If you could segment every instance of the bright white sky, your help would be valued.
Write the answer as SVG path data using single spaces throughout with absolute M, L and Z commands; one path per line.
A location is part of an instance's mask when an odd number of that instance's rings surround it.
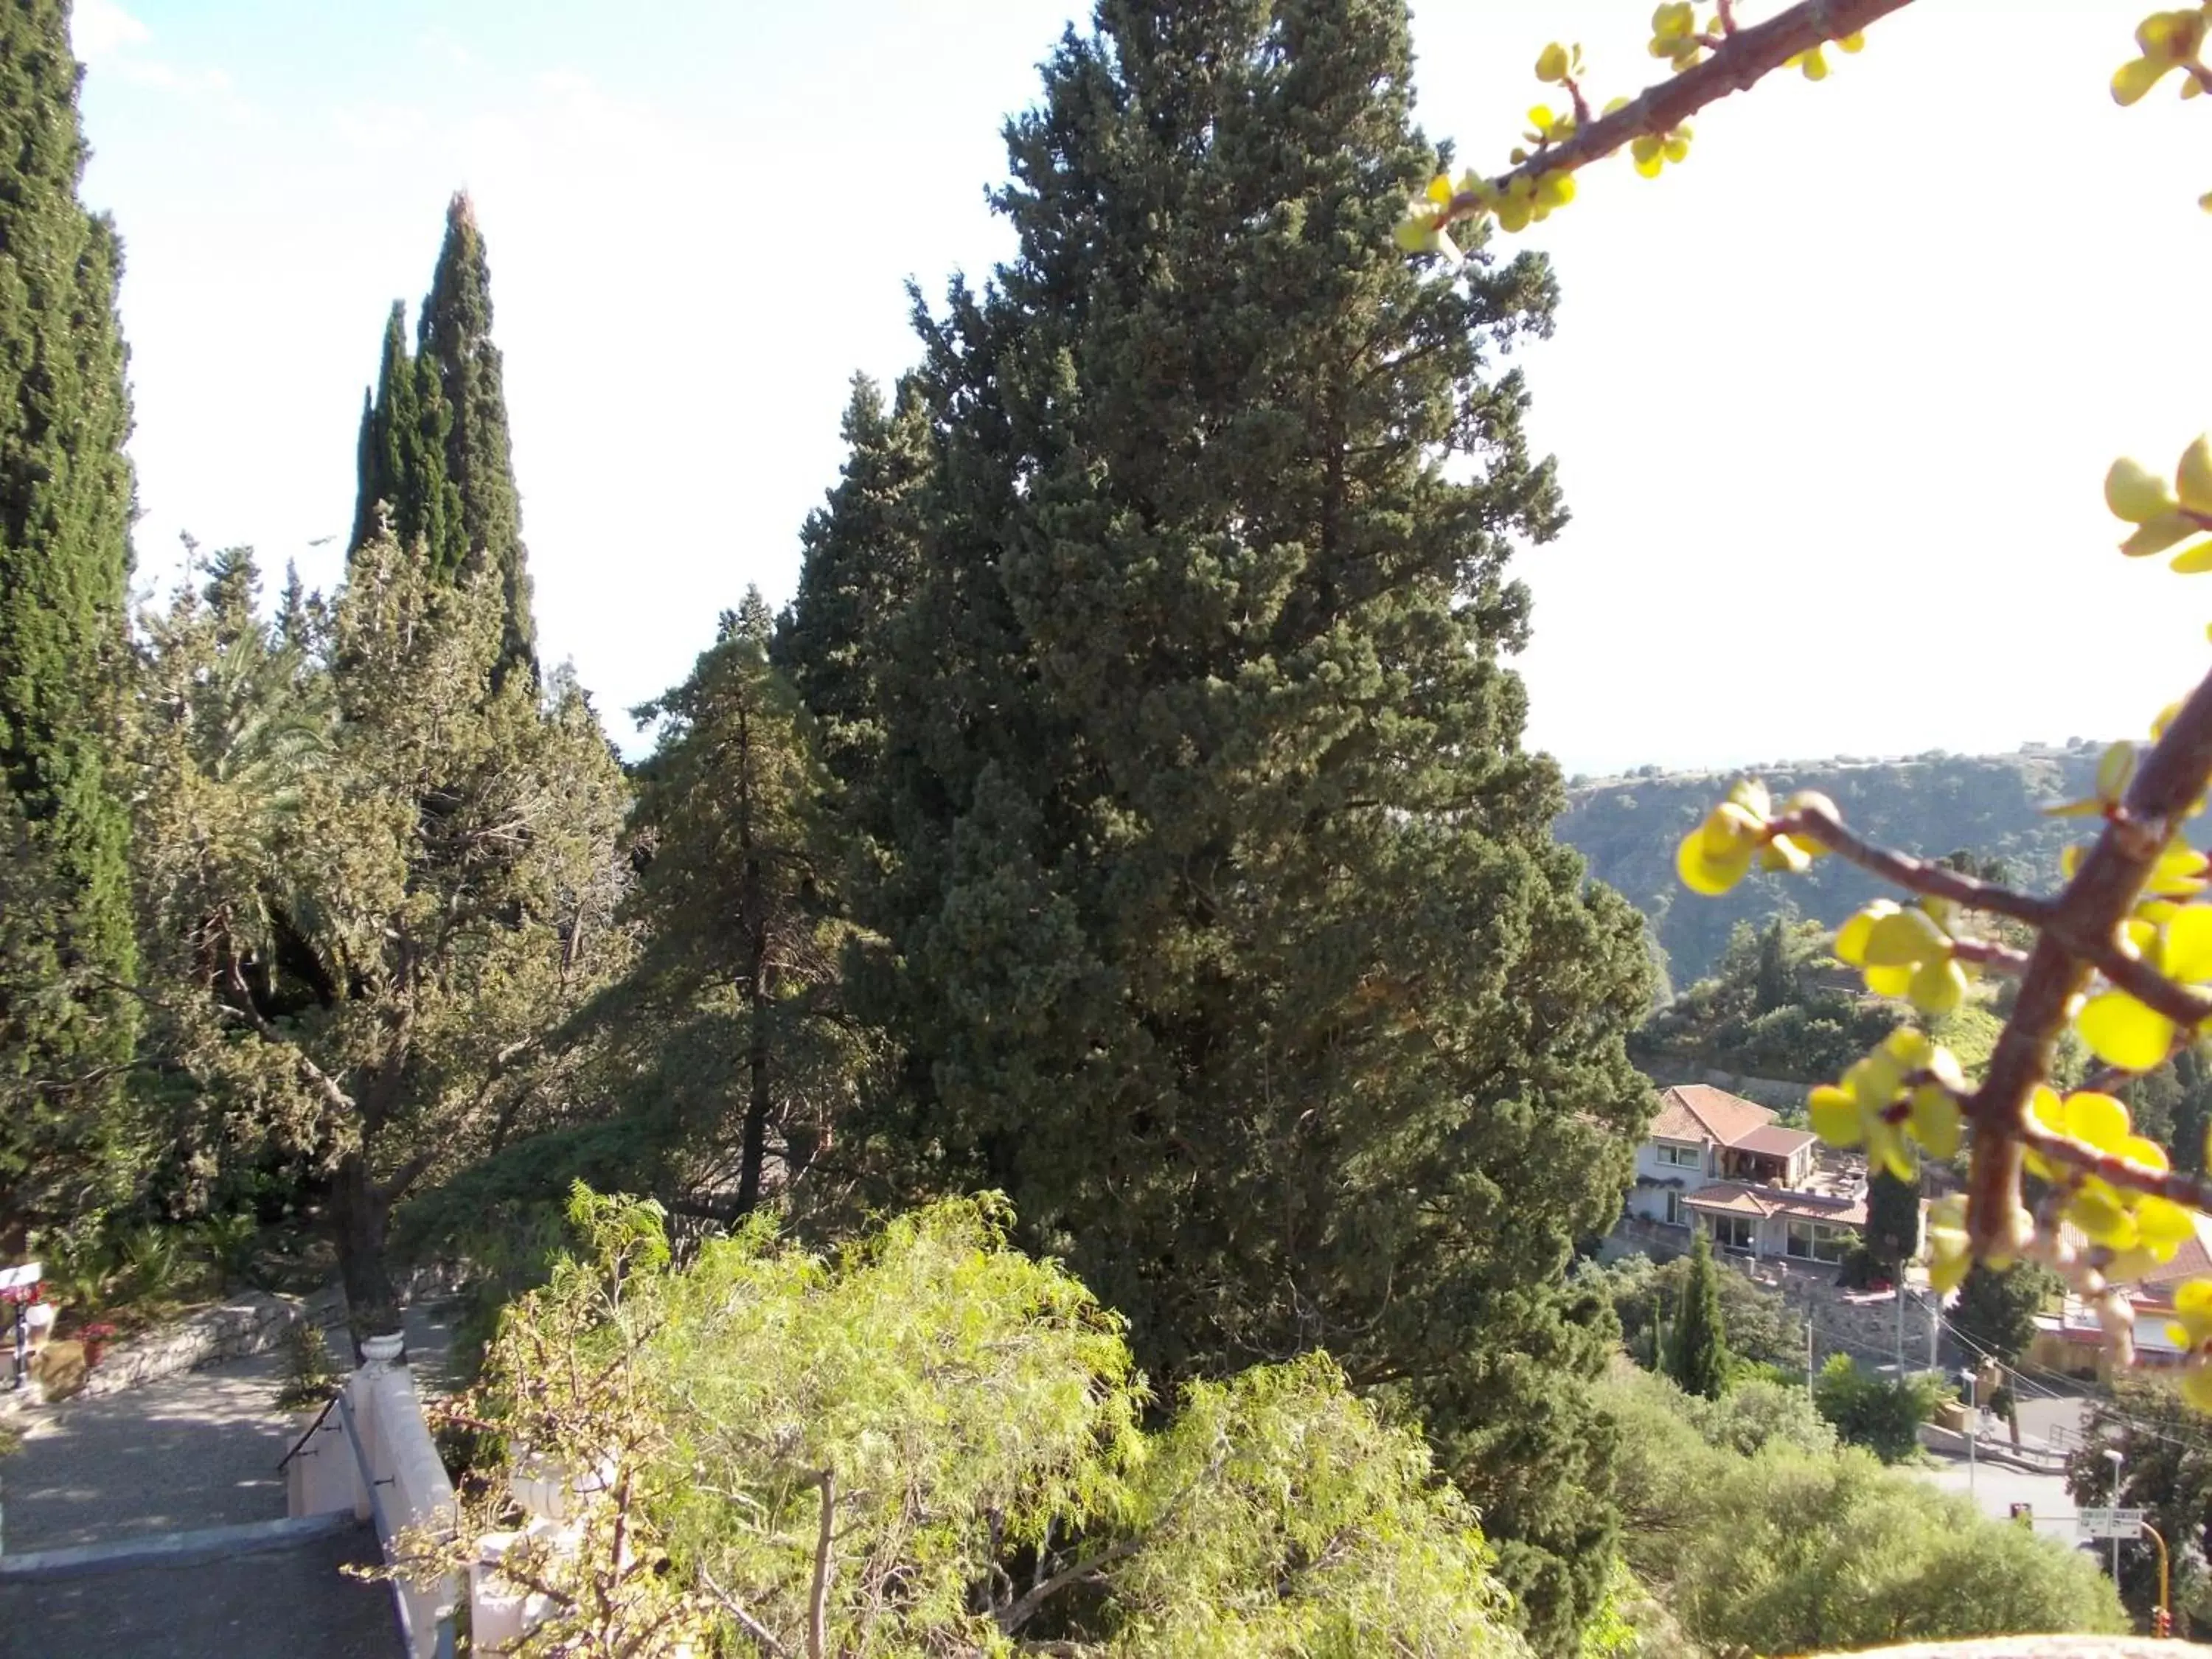
M 488 240 L 544 655 L 573 659 L 617 736 L 634 743 L 622 711 L 678 678 L 748 582 L 789 597 L 800 520 L 834 480 L 849 373 L 890 378 L 913 357 L 902 280 L 982 272 L 1010 246 L 982 194 L 1004 172 L 1000 119 L 1025 102 L 1069 9 L 1059 0 L 666 0 L 629 9 L 578 0 L 386 0 L 341 6 L 226 0 L 77 0 L 91 201 L 118 217 L 128 249 L 123 307 L 136 399 L 142 580 L 167 585 L 180 529 L 332 582 L 353 505 L 355 428 L 389 303 L 426 289 L 451 190 L 470 188 Z M 2143 0 L 1918 0 L 1820 85 L 1780 79 L 1705 113 L 1688 164 L 1647 183 L 1619 161 L 1584 175 L 1581 200 L 1530 236 L 1555 256 L 1564 294 L 1557 340 L 1528 354 L 1537 445 L 1559 455 L 1575 524 L 1519 567 L 1536 595 L 1532 737 L 1574 771 L 2014 744 L 2134 732 L 2203 670 L 2212 587 L 2119 558 L 2099 483 L 2118 453 L 2166 465 L 2212 416 L 2204 296 L 2212 267 L 2212 100 L 2115 109 L 2106 92 Z M 1540 88 L 1530 66 L 1548 38 L 1583 41 L 1601 99 L 1650 79 L 1644 0 L 1419 0 L 1414 22 L 1424 123 L 1472 160 L 1498 164 Z

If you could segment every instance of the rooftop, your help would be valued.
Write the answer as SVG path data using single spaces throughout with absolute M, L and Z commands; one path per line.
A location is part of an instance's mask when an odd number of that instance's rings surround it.
M 1730 1148 L 1745 1145 L 1745 1138 L 1772 1126 L 1778 1115 L 1771 1109 L 1707 1085 L 1686 1085 L 1669 1087 L 1661 1091 L 1659 1109 L 1649 1130 L 1652 1137 L 1689 1141 L 1712 1141 Z
M 1684 1202 L 1698 1210 L 1765 1218 L 1778 1215 L 1863 1227 L 1868 1218 L 1865 1197 L 1773 1188 L 1733 1182 L 1711 1183 L 1687 1196 Z

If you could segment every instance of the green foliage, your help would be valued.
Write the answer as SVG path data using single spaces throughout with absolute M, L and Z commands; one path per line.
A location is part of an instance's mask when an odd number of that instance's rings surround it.
M 322 1330 L 303 1318 L 287 1328 L 279 1353 L 278 1386 L 273 1402 L 277 1411 L 292 1412 L 320 1407 L 343 1381 L 332 1364 Z
M 1776 914 L 1797 914 L 1830 931 L 1886 889 L 1873 877 L 1838 859 L 1822 860 L 1801 876 L 1753 873 L 1723 898 L 1684 895 L 1673 866 L 1677 845 L 1729 781 L 1709 774 L 1658 775 L 1595 783 L 1573 792 L 1557 831 L 1588 859 L 1593 876 L 1622 892 L 1649 920 L 1677 985 L 1716 973 L 1739 924 L 1759 927 Z M 2099 748 L 2087 744 L 1997 757 L 1929 756 L 1880 763 L 1842 759 L 1764 768 L 1761 774 L 1778 799 L 1803 788 L 1831 797 L 1854 827 L 1877 842 L 1931 858 L 1971 846 L 2035 891 L 2056 885 L 2060 853 L 2079 833 L 2066 819 L 2045 817 L 2043 805 L 2093 793 Z
M 162 996 L 161 1051 L 221 1109 L 223 1135 L 318 1159 L 328 1171 L 341 1271 L 357 1316 L 374 1320 L 392 1303 L 385 1254 L 388 1213 L 420 1183 L 574 1110 L 559 1023 L 626 957 L 626 938 L 611 925 L 622 882 L 614 849 L 625 793 L 602 733 L 574 685 L 556 684 L 544 705 L 526 676 L 492 686 L 501 649 L 505 599 L 489 576 L 447 584 L 386 540 L 355 550 L 349 581 L 331 614 L 326 657 L 309 660 L 253 619 L 185 596 L 165 615 L 151 617 L 139 702 L 140 882 L 149 957 Z M 278 741 L 281 721 L 234 718 L 230 662 L 259 659 L 250 698 L 315 711 L 310 732 Z
M 2212 1632 L 2212 1576 L 2207 1573 L 2204 1553 L 2212 1542 L 2212 1418 L 2193 1408 L 2165 1381 L 2123 1376 L 2116 1379 L 2111 1393 L 2093 1397 L 2083 1419 L 2081 1443 L 2068 1455 L 2068 1491 L 2077 1504 L 2142 1506 L 2172 1549 L 2172 1605 L 2185 1612 L 2197 1638 Z M 2121 1593 L 2129 1608 L 2145 1620 L 2158 1601 L 2154 1550 L 2124 1546 L 2120 1552 Z M 2108 1450 L 2123 1455 L 2122 1485 L 2116 1493 Z
M 1868 1223 L 1862 1239 L 1874 1274 L 1894 1282 L 1903 1271 L 1903 1264 L 1919 1254 L 1922 1232 L 1920 1182 L 1900 1180 L 1886 1168 L 1877 1167 L 1870 1174 L 1867 1193 Z
M 828 1261 L 778 1243 L 761 1219 L 673 1272 L 656 1211 L 580 1193 L 573 1217 L 592 1254 L 568 1261 L 502 1324 L 476 1408 L 532 1449 L 532 1469 L 593 1470 L 608 1498 L 586 1504 L 580 1556 L 555 1559 L 526 1540 L 519 1560 L 557 1585 L 592 1582 L 593 1594 L 556 1609 L 542 1640 L 596 1641 L 593 1650 L 668 1655 L 684 1639 L 868 1656 L 922 1651 L 1010 1655 L 1033 1642 L 1106 1655 L 1344 1656 L 1381 1650 L 1509 1655 L 1524 1650 L 1504 1624 L 1506 1609 L 1472 1512 L 1436 1475 L 1419 1437 L 1383 1425 L 1322 1355 L 1191 1387 L 1158 1431 L 1139 1428 L 1146 1397 L 1115 1321 L 1066 1273 L 1009 1249 L 1003 1205 L 951 1200 L 904 1217 Z M 820 1640 L 806 1640 L 819 1584 Z
M 256 1218 L 249 1211 L 204 1217 L 193 1230 L 194 1240 L 205 1255 L 216 1275 L 219 1289 L 227 1289 L 235 1285 L 255 1283 L 258 1278 L 259 1227 Z
M 1982 1516 L 1970 1501 L 1881 1468 L 1872 1457 L 1849 1449 L 1825 1459 L 1773 1451 L 1734 1463 L 1709 1497 L 1724 1523 L 1699 1529 L 1690 1541 L 1678 1576 L 1677 1613 L 1692 1634 L 1763 1653 L 1805 1652 L 2017 1632 L 2119 1631 L 2125 1627 L 2110 1589 L 2090 1560 L 2060 1542 Z
M 1913 1638 L 1939 1639 L 2026 1632 L 2118 1629 L 2118 1608 L 2093 1563 L 2052 1541 L 1982 1516 L 1968 1504 L 1850 1448 L 1839 1449 L 1801 1389 L 1737 1388 L 1718 1402 L 1700 1402 L 1660 1377 L 1623 1365 L 1601 1386 L 1601 1397 L 1620 1425 L 1620 1474 L 1626 1556 L 1636 1576 L 1651 1587 L 1690 1639 L 1668 1651 L 1789 1653 L 1844 1649 Z
M 495 685 L 518 666 L 537 681 L 531 584 L 520 532 L 520 500 L 513 474 L 501 355 L 490 337 L 492 307 L 484 244 L 465 192 L 453 197 L 432 286 L 422 306 L 415 355 L 407 350 L 404 304 L 396 301 L 387 324 L 377 387 L 364 401 L 357 464 L 357 499 L 350 553 L 372 546 L 386 529 L 402 547 L 418 551 L 438 578 L 451 583 L 469 568 L 488 568 L 501 599 L 501 644 L 494 671 Z
M 757 588 L 682 684 L 634 712 L 640 722 L 663 718 L 657 749 L 644 767 L 629 839 L 642 870 L 628 913 L 647 942 L 630 971 L 586 1017 L 611 1029 L 606 1059 L 637 1109 L 681 1117 L 682 1182 L 724 1219 L 750 1213 L 770 1187 L 785 1192 L 806 1171 L 870 1073 L 874 1049 L 846 1016 L 839 965 L 848 927 L 837 916 L 841 860 L 819 805 L 824 785 L 805 711 L 768 656 L 770 623 Z
M 1846 1443 L 1869 1449 L 1884 1462 L 1903 1462 L 1918 1455 L 1917 1431 L 1946 1392 L 1941 1382 L 1921 1373 L 1894 1378 L 1872 1375 L 1861 1370 L 1847 1354 L 1832 1355 L 1814 1382 L 1813 1398 L 1820 1412 Z
M 1777 915 L 1761 930 L 1739 921 L 1715 969 L 1654 1013 L 1634 1036 L 1634 1049 L 1641 1063 L 1654 1070 L 1718 1068 L 1745 1075 L 1811 1084 L 1830 1081 L 1899 1024 L 1900 1016 L 1893 1006 L 1859 990 L 1829 952 L 1821 926 Z
M 1577 1279 L 1607 1299 L 1620 1322 L 1625 1349 L 1649 1370 L 1662 1369 L 1657 1346 L 1658 1333 L 1670 1323 L 1692 1267 L 1687 1255 L 1659 1264 L 1639 1254 L 1604 1267 L 1589 1261 L 1577 1267 Z M 1768 1366 L 1802 1376 L 1805 1348 L 1804 1324 L 1782 1296 L 1740 1273 L 1717 1273 L 1715 1285 L 1729 1352 L 1743 1364 Z
M 1555 1291 L 1576 1243 L 1611 1225 L 1649 1104 L 1622 1038 L 1648 1002 L 1648 963 L 1636 919 L 1548 835 L 1563 800 L 1555 767 L 1521 746 L 1526 692 L 1503 660 L 1527 639 L 1528 599 L 1506 570 L 1515 539 L 1547 540 L 1564 520 L 1551 468 L 1528 456 L 1521 381 L 1495 358 L 1551 325 L 1551 276 L 1534 257 L 1481 267 L 1460 285 L 1423 282 L 1388 246 L 1393 195 L 1435 164 L 1410 120 L 1410 52 L 1401 0 L 1290 0 L 1279 7 L 1104 8 L 1046 64 L 1041 101 L 1008 128 L 1012 179 L 998 195 L 1018 250 L 981 294 L 959 284 L 922 324 L 933 475 L 917 496 L 921 558 L 902 584 L 896 550 L 869 569 L 898 596 L 870 636 L 816 614 L 845 579 L 809 576 L 789 626 L 817 661 L 878 638 L 886 860 L 855 899 L 858 920 L 884 937 L 854 993 L 907 1050 L 908 1088 L 848 1143 L 885 1194 L 1000 1188 L 1012 1194 L 1029 1241 L 1066 1259 L 1130 1324 L 1139 1359 L 1170 1386 L 1318 1345 L 1428 1424 L 1485 1516 L 1541 1645 L 1564 1654 L 1602 1592 L 1609 1550 L 1601 1432 L 1576 1396 L 1610 1343 Z
M 1999 1271 L 1978 1262 L 1967 1271 L 1948 1316 L 1957 1334 L 1979 1352 L 1989 1354 L 2008 1365 L 2016 1363 L 2036 1335 L 2035 1316 L 2051 1304 L 2064 1289 L 2063 1280 L 2050 1269 L 2033 1263 L 2018 1263 Z
M 114 301 L 121 255 L 112 223 L 88 214 L 76 197 L 85 153 L 76 104 L 79 77 L 64 0 L 23 0 L 0 16 L 0 1249 L 21 1244 L 20 1228 L 61 1220 L 129 1193 L 136 1148 L 117 1080 L 131 1051 L 136 1006 L 124 993 L 134 974 L 124 787 L 116 774 L 118 686 L 126 659 L 125 589 L 134 485 L 122 448 L 131 422 Z
M 1718 1398 L 1726 1384 L 1729 1369 L 1729 1358 L 1709 1239 L 1702 1229 L 1695 1232 L 1688 1271 L 1674 1307 L 1664 1356 L 1664 1372 L 1689 1395 L 1708 1400 Z

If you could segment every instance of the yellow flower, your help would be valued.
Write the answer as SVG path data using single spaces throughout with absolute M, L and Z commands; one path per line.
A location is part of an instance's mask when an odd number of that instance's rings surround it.
M 1929 1018 L 1941 1018 L 1956 1009 L 1964 1000 L 1967 986 L 1966 971 L 1954 958 L 1952 939 L 1929 909 L 1921 906 L 1905 907 L 1881 899 L 1855 915 L 1838 933 L 1833 949 L 1840 960 L 1862 969 L 1869 988 L 1877 994 L 1905 998 Z
M 1440 174 L 1434 178 L 1422 193 L 1412 198 L 1406 211 L 1394 228 L 1394 239 L 1401 250 L 1409 253 L 1432 252 L 1440 255 L 1455 269 L 1463 263 L 1465 257 L 1448 232 L 1455 192 L 1449 177 Z
M 1832 1146 L 1865 1148 L 1869 1166 L 1885 1168 L 1900 1179 L 1911 1179 L 1917 1167 L 1911 1142 L 1917 1141 L 1934 1156 L 1948 1158 L 1958 1151 L 1962 1127 L 1959 1097 L 1966 1091 L 1966 1080 L 1954 1055 L 1909 1026 L 1893 1032 L 1882 1043 L 1847 1069 L 1838 1085 L 1814 1088 L 1808 1102 L 1812 1129 Z
M 2171 567 L 2185 574 L 2212 568 L 2212 544 L 2193 541 L 2212 530 L 2212 438 L 2201 434 L 2183 453 L 2171 481 L 2130 457 L 2119 459 L 2108 471 L 2104 489 L 2108 509 L 2118 518 L 2137 527 L 2119 544 L 2124 554 L 2137 557 L 2160 554 L 2190 542 L 2173 559 Z
M 2063 1214 L 2088 1238 L 2115 1254 L 2104 1271 L 2115 1282 L 2137 1277 L 2153 1265 L 2169 1260 L 2194 1233 L 2193 1217 L 2186 1208 L 2160 1196 L 2122 1190 L 2100 1177 L 2061 1166 L 2031 1149 L 2023 1161 L 2033 1174 L 2069 1189 Z M 2096 1091 L 2077 1091 L 2061 1099 L 2051 1088 L 2039 1085 L 2031 1099 L 2031 1114 L 2044 1127 L 2097 1150 L 2162 1174 L 2170 1167 L 2167 1155 L 2156 1143 L 2134 1133 L 2126 1106 L 2111 1096 Z

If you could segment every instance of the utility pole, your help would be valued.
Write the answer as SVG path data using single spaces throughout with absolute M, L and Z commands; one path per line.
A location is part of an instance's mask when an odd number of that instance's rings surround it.
M 1814 1328 L 1808 1304 L 1805 1324 L 1806 1352 L 1806 1382 L 1809 1393 L 1814 1386 L 1815 1366 L 1814 1362 Z
M 1904 1312 L 1905 1295 L 1905 1285 L 1903 1268 L 1900 1263 L 1896 1287 L 1895 1322 L 1895 1360 L 1898 1376 L 1901 1382 L 1905 1373 L 1904 1355 Z
M 2117 1510 L 2122 1504 L 2122 1472 L 2124 1460 L 2123 1453 L 2117 1448 L 2107 1448 L 2103 1455 L 2112 1463 L 2113 1470 L 2113 1489 L 2112 1505 Z M 2111 1572 L 2116 1593 L 2119 1583 L 2118 1560 L 2119 1534 L 2116 1526 L 2111 1533 Z
M 1938 1369 L 1938 1340 L 1942 1322 L 1941 1316 L 1942 1298 L 1942 1293 L 1930 1286 L 1927 1308 L 1929 1321 L 1929 1370 L 1933 1371 Z
M 1974 1493 L 1977 1463 L 1977 1451 L 1978 1407 L 1977 1402 L 1978 1380 L 1974 1373 L 1970 1369 L 1963 1373 L 1968 1394 L 1968 1411 L 1966 1420 L 1969 1470 L 1969 1495 L 1971 1499 Z M 2115 1562 L 2117 1559 L 2117 1548 L 2115 1545 Z

